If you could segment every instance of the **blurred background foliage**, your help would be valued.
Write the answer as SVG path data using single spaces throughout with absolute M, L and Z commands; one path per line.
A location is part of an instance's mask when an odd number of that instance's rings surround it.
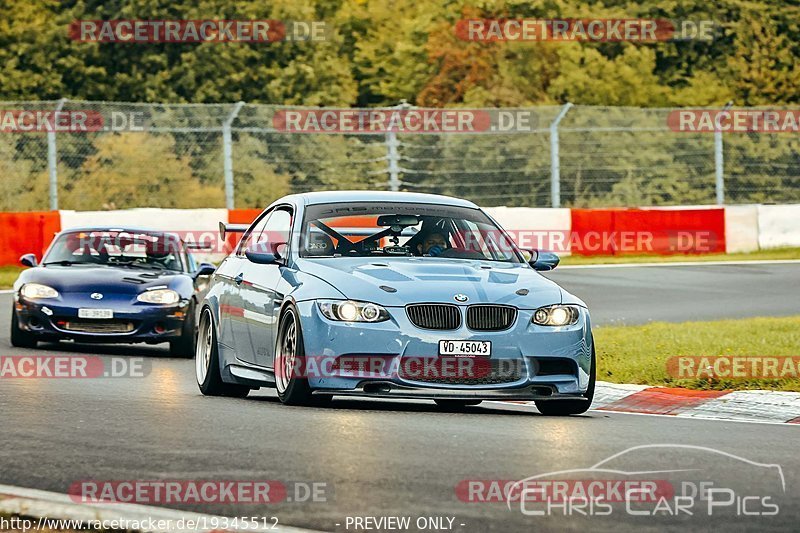
M 402 100 L 423 107 L 554 107 L 569 101 L 579 106 L 620 106 L 616 110 L 569 114 L 563 128 L 622 123 L 649 125 L 639 108 L 722 105 L 731 100 L 738 106 L 795 106 L 800 100 L 800 8 L 788 3 L 764 0 L 607 0 L 601 4 L 572 0 L 517 1 L 341 0 L 196 0 L 192 2 L 157 0 L 35 0 L 0 3 L 0 100 L 80 100 L 167 103 L 248 103 L 350 107 L 394 106 Z M 74 156 L 60 158 L 61 207 L 80 209 L 140 206 L 191 207 L 223 205 L 221 135 L 214 133 L 66 136 L 58 149 Z M 577 130 L 562 137 L 562 189 L 564 205 L 649 205 L 713 202 L 713 141 L 709 135 L 697 137 L 636 131 L 601 135 Z M 486 205 L 548 205 L 549 193 L 549 144 L 546 135 L 457 138 L 407 137 L 402 140 L 404 189 L 464 195 Z M 385 188 L 382 140 L 334 135 L 323 142 L 308 136 L 290 140 L 264 132 L 235 133 L 236 206 L 260 206 L 290 191 L 329 188 Z M 717 26 L 714 40 L 648 43 L 508 42 L 468 42 L 458 38 L 453 28 L 460 18 L 664 18 L 676 20 L 714 20 Z M 69 40 L 68 25 L 76 19 L 210 19 L 324 20 L 329 30 L 325 42 L 138 44 L 85 43 Z M 763 135 L 727 135 L 725 149 L 730 202 L 799 201 L 797 140 Z M 36 138 L 5 135 L 0 140 L 0 166 L 4 191 L 0 210 L 47 209 L 46 141 L 43 134 Z

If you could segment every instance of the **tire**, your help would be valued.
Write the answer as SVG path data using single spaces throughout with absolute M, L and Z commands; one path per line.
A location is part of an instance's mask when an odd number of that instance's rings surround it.
M 462 400 L 440 399 L 434 399 L 435 403 L 440 407 L 446 410 L 452 410 L 454 411 L 461 410 L 466 407 L 472 406 L 476 406 L 483 402 L 481 400 Z
M 586 412 L 590 407 L 594 396 L 596 377 L 596 358 L 595 353 L 594 342 L 592 339 L 592 347 L 590 377 L 588 388 L 584 396 L 587 400 L 549 400 L 535 401 L 535 405 L 542 415 L 549 416 L 564 416 L 581 414 Z
M 195 356 L 196 348 L 197 331 L 195 328 L 195 305 L 193 300 L 187 311 L 182 329 L 181 336 L 177 339 L 170 342 L 170 355 L 174 357 L 185 358 L 191 358 Z
M 29 332 L 20 329 L 17 314 L 16 312 L 12 310 L 12 314 L 10 330 L 10 339 L 12 346 L 22 348 L 36 348 L 38 342 L 35 336 Z
M 295 307 L 290 305 L 281 316 L 275 350 L 274 366 L 276 381 L 276 388 L 280 401 L 286 405 L 321 405 L 330 401 L 332 396 L 317 396 L 313 395 L 306 376 L 297 376 L 294 370 L 296 360 L 305 356 L 303 337 L 298 313 Z
M 208 396 L 218 396 L 244 398 L 248 395 L 251 389 L 245 386 L 234 384 L 229 384 L 222 381 L 220 373 L 219 353 L 212 313 L 207 307 L 202 313 L 196 346 L 195 361 L 197 383 L 202 394 Z

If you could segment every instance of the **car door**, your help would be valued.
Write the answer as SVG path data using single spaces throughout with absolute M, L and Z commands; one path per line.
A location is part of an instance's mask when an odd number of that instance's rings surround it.
M 275 208 L 271 213 L 260 235 L 254 243 L 270 252 L 278 251 L 284 259 L 281 264 L 258 264 L 248 261 L 244 268 L 244 280 L 240 286 L 248 331 L 248 339 L 253 360 L 260 366 L 272 368 L 274 345 L 277 326 L 277 315 L 284 296 L 277 291 L 288 252 L 288 246 L 293 218 L 292 206 L 282 205 Z
M 236 252 L 228 256 L 218 268 L 216 274 L 216 278 L 223 286 L 219 296 L 220 308 L 220 342 L 234 351 L 238 359 L 251 363 L 255 362 L 248 336 L 247 320 L 242 285 L 244 281 L 245 271 L 249 263 L 245 256 L 244 251 L 260 236 L 269 217 L 270 212 L 265 212 L 248 228 L 236 248 Z

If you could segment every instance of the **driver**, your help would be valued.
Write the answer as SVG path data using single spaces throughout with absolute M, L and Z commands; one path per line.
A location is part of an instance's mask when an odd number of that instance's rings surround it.
M 417 249 L 420 255 L 435 257 L 443 253 L 449 246 L 448 239 L 445 233 L 440 231 L 429 232 L 422 240 L 421 243 L 417 245 Z

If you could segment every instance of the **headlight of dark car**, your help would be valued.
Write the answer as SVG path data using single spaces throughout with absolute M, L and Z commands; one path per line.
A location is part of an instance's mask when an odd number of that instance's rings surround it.
M 156 289 L 139 294 L 137 300 L 145 303 L 170 305 L 178 303 L 180 300 L 180 296 L 176 291 L 169 289 Z
M 331 320 L 349 322 L 366 322 L 373 323 L 388 320 L 389 316 L 387 311 L 382 307 L 376 304 L 365 302 L 333 300 L 318 300 L 317 303 L 320 310 L 325 317 Z
M 27 283 L 20 289 L 20 294 L 27 299 L 58 298 L 59 294 L 56 290 L 48 286 L 36 283 Z
M 543 307 L 536 310 L 533 315 L 532 322 L 535 324 L 545 326 L 563 326 L 575 324 L 578 320 L 580 313 L 577 306 L 567 305 L 552 305 L 554 306 Z

